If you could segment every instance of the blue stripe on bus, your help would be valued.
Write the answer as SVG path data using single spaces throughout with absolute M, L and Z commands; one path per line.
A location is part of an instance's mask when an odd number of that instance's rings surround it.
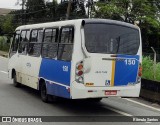
M 114 84 L 114 86 L 120 86 L 127 85 L 129 83 L 135 83 L 137 80 L 137 76 L 139 64 L 139 56 L 137 55 L 133 56 L 135 55 L 119 55 L 116 57 L 120 57 L 125 59 L 125 60 L 121 61 L 123 60 L 116 61 L 115 68 Z M 127 61 L 126 63 L 126 59 L 128 60 L 131 60 L 131 63 Z M 132 63 L 132 60 L 135 60 L 135 62 L 133 61 Z
M 58 60 L 48 59 L 43 58 L 41 64 L 39 75 L 40 78 L 43 78 L 48 80 L 51 81 L 62 84 L 63 85 L 64 85 L 64 86 L 58 85 L 53 83 L 54 84 L 48 84 L 48 82 L 46 82 L 47 84 L 47 88 L 48 94 L 50 94 L 62 97 L 66 98 L 70 97 L 70 92 L 69 94 L 65 86 L 66 84 L 66 86 L 70 86 L 70 78 L 71 66 L 71 62 L 62 61 Z
M 69 89 L 63 86 L 58 85 L 53 83 L 51 84 L 50 82 L 46 81 L 47 89 L 47 94 L 53 95 L 65 98 L 70 98 L 70 92 L 67 90 Z

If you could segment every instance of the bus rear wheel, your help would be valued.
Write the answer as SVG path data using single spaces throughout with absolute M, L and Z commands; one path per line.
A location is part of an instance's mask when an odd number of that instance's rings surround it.
M 20 87 L 21 85 L 21 84 L 17 82 L 17 77 L 15 72 L 13 75 L 13 85 L 16 87 Z
M 47 90 L 45 82 L 43 82 L 41 86 L 40 93 L 41 93 L 41 97 L 42 101 L 47 103 L 50 102 L 56 102 L 57 100 L 56 96 L 54 96 L 47 94 Z
M 55 102 L 53 103 L 58 102 L 58 99 L 60 99 L 56 96 L 47 94 L 47 90 L 45 82 L 43 82 L 40 88 L 40 92 L 42 101 L 47 103 L 50 102 Z
M 47 89 L 45 83 L 42 83 L 40 90 L 41 98 L 43 102 L 48 102 L 49 98 L 48 94 L 47 93 Z

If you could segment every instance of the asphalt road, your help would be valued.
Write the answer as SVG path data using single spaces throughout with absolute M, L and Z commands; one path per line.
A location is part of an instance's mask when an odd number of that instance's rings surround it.
M 129 99 L 113 98 L 108 98 L 104 99 L 99 103 L 94 103 L 79 101 L 64 100 L 58 103 L 46 103 L 42 102 L 38 92 L 34 90 L 27 87 L 23 86 L 20 88 L 15 88 L 12 84 L 12 80 L 8 79 L 7 70 L 7 65 L 8 61 L 6 58 L 0 57 L 0 116 L 160 116 L 160 105 L 146 101 L 140 98 Z M 100 124 L 105 124 L 103 125 L 110 124 L 115 125 L 119 124 L 123 125 L 127 125 L 128 123 L 123 123 L 111 122 L 112 123 L 105 122 L 107 123 L 90 122 L 84 123 L 86 122 L 81 122 L 75 124 L 79 125 L 85 124 L 89 125 L 94 123 L 95 124 L 99 125 Z M 60 122 L 62 123 L 57 122 L 59 123 L 40 123 L 43 124 L 66 124 L 71 125 L 76 123 L 68 123 Z M 155 124 L 160 125 L 160 121 L 159 123 L 147 123 L 150 124 Z M 129 123 L 130 124 L 145 124 L 143 123 Z M 5 124 L 9 125 L 12 123 L 2 123 Z M 17 125 L 17 122 L 13 124 Z M 2 124 L 1 122 L 0 125 Z M 31 124 L 33 123 L 28 123 Z M 37 124 L 39 123 L 34 123 Z

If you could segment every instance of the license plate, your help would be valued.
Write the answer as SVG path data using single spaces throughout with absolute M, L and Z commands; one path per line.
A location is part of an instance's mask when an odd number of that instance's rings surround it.
M 117 90 L 106 90 L 105 93 L 105 95 L 117 95 Z

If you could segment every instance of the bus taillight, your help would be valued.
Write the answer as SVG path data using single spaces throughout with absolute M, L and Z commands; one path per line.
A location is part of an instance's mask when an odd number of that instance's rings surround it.
M 78 71 L 77 74 L 79 76 L 83 75 L 83 71 Z
M 140 63 L 139 68 L 138 76 L 141 77 L 142 75 L 142 65 Z
M 80 62 L 76 64 L 76 81 L 79 83 L 83 83 L 83 61 L 80 61 Z
M 83 66 L 84 65 L 81 64 L 77 65 L 77 69 L 80 70 L 84 69 L 83 68 Z

